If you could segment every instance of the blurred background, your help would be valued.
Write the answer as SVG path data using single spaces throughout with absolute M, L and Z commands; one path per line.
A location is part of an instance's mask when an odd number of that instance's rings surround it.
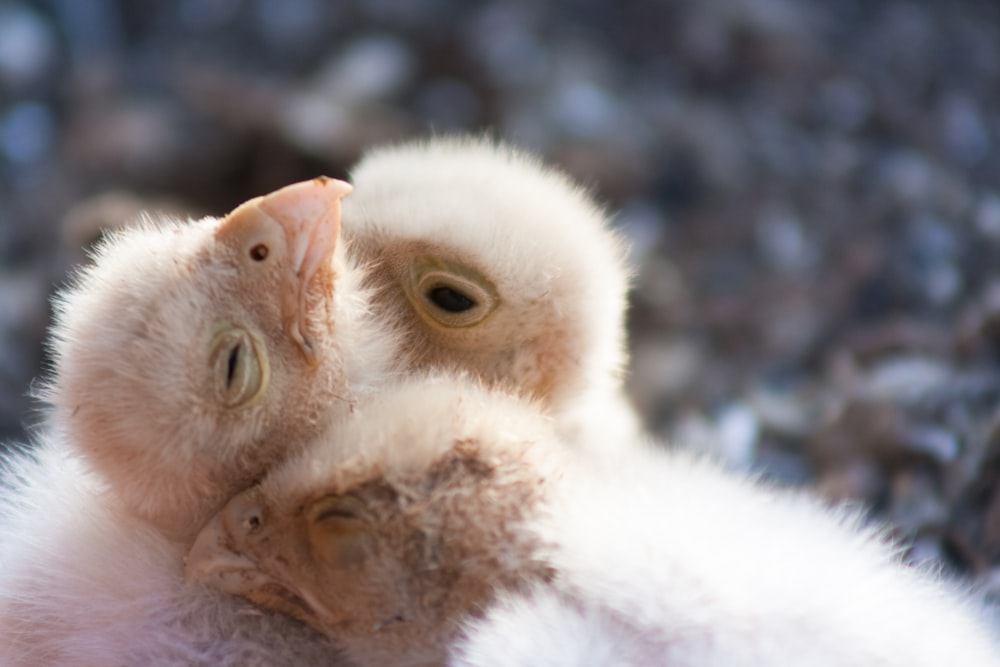
M 49 315 L 48 297 L 104 226 L 125 222 L 143 208 L 217 214 L 277 186 L 323 173 L 342 177 L 366 146 L 433 131 L 488 131 L 543 154 L 595 191 L 632 244 L 636 278 L 629 321 L 633 360 L 629 388 L 653 434 L 717 453 L 732 464 L 789 484 L 814 486 L 830 498 L 858 500 L 892 525 L 914 561 L 931 560 L 991 591 L 1000 591 L 1000 153 L 1000 5 L 992 0 L 939 2 L 880 0 L 668 0 L 475 2 L 462 0 L 0 0 L 0 440 L 22 443 L 41 416 L 28 396 L 32 379 L 44 370 L 43 336 Z

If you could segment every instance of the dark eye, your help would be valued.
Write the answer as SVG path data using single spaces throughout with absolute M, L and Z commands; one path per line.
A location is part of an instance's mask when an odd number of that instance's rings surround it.
M 235 378 L 236 373 L 242 352 L 243 348 L 243 344 L 236 344 L 231 350 L 227 362 L 226 385 L 227 389 L 231 387 Z
M 443 310 L 452 313 L 460 313 L 469 310 L 477 305 L 475 301 L 464 294 L 450 287 L 443 286 L 439 286 L 428 291 L 427 298 L 433 303 Z
M 257 244 L 252 247 L 249 252 L 251 259 L 258 262 L 263 261 L 269 256 L 269 249 L 267 245 L 260 243 L 262 244 Z
M 415 311 L 431 326 L 455 330 L 479 325 L 498 307 L 500 300 L 494 285 L 473 267 L 429 256 L 421 256 L 413 259 L 403 280 L 404 290 Z

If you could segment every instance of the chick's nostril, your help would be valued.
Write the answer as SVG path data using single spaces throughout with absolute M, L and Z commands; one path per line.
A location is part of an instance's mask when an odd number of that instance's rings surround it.
M 250 248 L 249 255 L 251 259 L 258 262 L 263 261 L 269 256 L 269 247 L 265 244 L 259 243 Z
M 254 503 L 237 503 L 229 507 L 225 512 L 225 521 L 228 531 L 233 535 L 248 535 L 253 533 L 260 529 L 263 525 L 263 511 L 261 507 Z

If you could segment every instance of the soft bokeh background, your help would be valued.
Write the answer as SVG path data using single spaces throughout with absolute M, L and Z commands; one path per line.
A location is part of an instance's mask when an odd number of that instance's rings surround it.
M 124 221 L 146 206 L 214 214 L 282 184 L 323 173 L 338 176 L 371 144 L 434 131 L 488 130 L 540 152 L 594 189 L 633 244 L 636 280 L 630 323 L 634 362 L 629 388 L 654 434 L 718 452 L 734 466 L 758 470 L 783 483 L 813 485 L 832 498 L 858 499 L 894 525 L 914 561 L 932 559 L 986 587 L 1000 589 L 1000 411 L 1000 156 L 1000 4 L 992 1 L 774 0 L 512 2 L 348 0 L 0 0 L 0 439 L 20 442 L 39 416 L 26 392 L 42 366 L 48 295 L 104 226 Z

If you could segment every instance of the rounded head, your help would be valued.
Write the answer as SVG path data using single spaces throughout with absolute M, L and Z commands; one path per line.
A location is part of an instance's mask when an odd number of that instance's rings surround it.
M 523 583 L 548 577 L 548 570 L 535 558 L 539 540 L 522 523 L 541 510 L 546 484 L 556 473 L 559 456 L 548 422 L 531 407 L 464 381 L 445 379 L 412 380 L 359 404 L 350 420 L 275 470 L 258 485 L 237 496 L 201 531 L 187 559 L 187 576 L 305 621 L 333 639 L 357 664 L 441 664 L 447 647 L 462 619 L 483 609 L 500 589 L 518 589 Z
M 562 407 L 583 390 L 618 386 L 625 359 L 623 324 L 627 286 L 625 255 L 620 240 L 608 227 L 605 215 L 590 197 L 562 173 L 541 164 L 537 159 L 504 145 L 475 138 L 439 138 L 371 151 L 351 172 L 356 193 L 344 203 L 344 233 L 353 251 L 373 265 L 369 277 L 378 289 L 375 305 L 401 323 L 413 366 L 469 370 L 491 384 L 511 387 L 554 407 Z
M 321 427 L 327 406 L 344 384 L 344 350 L 338 349 L 330 304 L 334 288 L 340 199 L 351 187 L 329 178 L 294 185 L 243 205 L 222 219 L 208 218 L 197 221 L 146 220 L 111 235 L 97 250 L 93 261 L 57 299 L 52 345 L 56 367 L 45 397 L 54 405 L 54 422 L 136 512 L 172 532 L 183 533 L 199 526 L 216 505 L 284 455 L 286 444 L 305 439 Z

